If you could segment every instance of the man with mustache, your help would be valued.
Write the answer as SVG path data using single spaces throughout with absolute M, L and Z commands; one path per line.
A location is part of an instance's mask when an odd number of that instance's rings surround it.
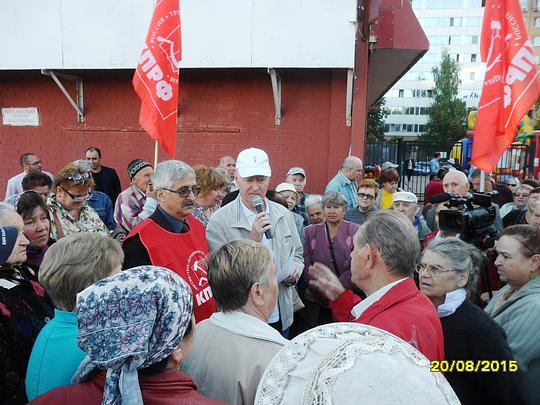
M 194 313 L 197 322 L 207 318 L 217 310 L 207 279 L 205 258 L 208 252 L 205 226 L 192 215 L 196 195 L 201 191 L 197 185 L 195 173 L 189 164 L 176 160 L 171 160 L 158 163 L 152 176 L 152 182 L 158 202 L 158 206 L 152 215 L 136 226 L 128 235 L 123 243 L 125 258 L 122 268 L 126 269 L 142 265 L 152 265 L 165 267 L 175 272 L 187 281 L 192 290 L 195 304 Z

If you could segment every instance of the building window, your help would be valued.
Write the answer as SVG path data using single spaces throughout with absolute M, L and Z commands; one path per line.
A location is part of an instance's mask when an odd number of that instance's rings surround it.
M 534 27 L 540 27 L 540 17 L 535 17 L 534 22 Z
M 540 9 L 540 0 L 536 0 L 535 11 L 539 11 Z
M 477 54 L 471 54 L 471 58 L 470 61 L 473 62 L 477 62 Z
M 430 89 L 431 90 L 427 90 L 427 97 L 431 98 L 432 96 L 432 90 Z
M 520 3 L 522 10 L 526 11 L 527 10 L 527 6 L 528 0 L 520 0 Z
M 533 45 L 536 46 L 540 46 L 540 38 L 539 36 L 535 36 L 534 38 L 533 36 Z
M 399 89 L 398 97 L 402 98 L 403 96 L 404 98 L 404 91 L 403 89 Z
M 475 73 L 477 72 L 470 72 L 470 77 L 469 77 L 471 81 L 475 80 Z
M 476 36 L 472 36 L 472 41 L 470 42 L 474 45 L 478 44 L 478 38 L 480 37 Z

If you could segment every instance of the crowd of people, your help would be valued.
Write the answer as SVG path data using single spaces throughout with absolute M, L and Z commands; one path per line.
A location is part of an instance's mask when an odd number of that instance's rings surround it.
M 471 194 L 480 191 L 481 174 L 438 166 L 439 154 L 432 163 L 433 175 L 425 189 L 423 205 L 416 194 L 400 188 L 399 166 L 386 161 L 377 180 L 364 178 L 361 158 L 348 156 L 322 194 L 306 193 L 308 173 L 297 165 L 281 175 L 273 175 L 268 154 L 259 148 L 246 148 L 235 157 L 223 155 L 216 168 L 169 159 L 154 166 L 143 159 L 133 159 L 126 168 L 131 184 L 122 191 L 116 170 L 101 164 L 102 154 L 98 147 L 88 147 L 84 159 L 68 163 L 54 176 L 42 170 L 42 161 L 32 152 L 20 157 L 23 172 L 8 180 L 5 202 L 0 203 L 0 404 L 179 404 L 237 404 L 360 403 L 408 402 L 416 394 L 415 403 L 512 404 L 540 404 L 540 186 L 532 180 L 511 179 L 503 186 L 487 176 L 483 187 L 490 199 L 479 208 L 488 221 L 473 229 L 449 227 L 448 220 L 471 210 Z M 277 178 L 275 190 L 268 186 Z

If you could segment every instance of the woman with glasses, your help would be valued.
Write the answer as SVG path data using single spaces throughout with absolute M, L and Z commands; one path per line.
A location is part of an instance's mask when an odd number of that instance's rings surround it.
M 505 228 L 495 246 L 497 257 L 495 263 L 500 279 L 507 284 L 495 294 L 484 310 L 506 331 L 509 345 L 515 358 L 518 362 L 520 372 L 523 378 L 523 390 L 527 403 L 534 404 L 540 403 L 540 285 L 540 225 L 516 225 Z
M 514 197 L 513 202 L 509 202 L 505 204 L 501 207 L 500 212 L 501 218 L 505 216 L 513 210 L 517 209 L 522 210 L 526 207 L 529 194 L 533 187 L 529 185 L 524 184 L 522 185 L 518 185 L 512 189 Z
M 492 318 L 470 301 L 475 292 L 480 273 L 485 265 L 485 256 L 473 246 L 455 237 L 441 239 L 435 239 L 426 247 L 416 268 L 419 277 L 420 289 L 432 302 L 437 309 L 443 329 L 445 352 L 445 363 L 454 364 L 455 371 L 445 370 L 445 376 L 459 398 L 462 404 L 507 404 L 522 403 L 517 373 L 503 372 L 500 367 L 509 367 L 514 359 L 507 343 L 504 331 Z M 501 372 L 495 372 L 495 361 Z
M 298 321 L 295 326 L 295 332 L 298 334 L 313 327 L 331 322 L 333 322 L 332 312 L 327 301 L 314 290 L 309 289 L 310 276 L 307 268 L 316 263 L 321 263 L 330 268 L 339 278 L 344 288 L 360 292 L 351 282 L 350 255 L 353 248 L 353 238 L 360 225 L 343 220 L 348 203 L 344 196 L 338 192 L 330 192 L 322 197 L 322 203 L 326 221 L 320 224 L 310 225 L 304 229 L 304 270 L 298 288 L 305 305 L 304 309 L 298 311 Z
M 66 166 L 56 175 L 53 186 L 52 193 L 49 197 L 47 203 L 49 208 L 51 223 L 51 234 L 54 239 L 59 239 L 70 234 L 81 232 L 98 232 L 109 236 L 109 231 L 94 209 L 90 207 L 87 201 L 90 197 L 91 189 L 94 185 L 91 173 L 86 171 L 83 167 L 71 164 Z
M 361 225 L 364 222 L 368 215 L 376 211 L 375 202 L 379 185 L 374 180 L 368 179 L 364 179 L 359 185 L 356 199 L 357 201 L 357 207 L 346 211 L 344 219 L 351 222 Z
M 194 166 L 197 186 L 201 189 L 195 197 L 195 204 L 192 215 L 199 220 L 206 226 L 208 223 L 210 217 L 221 205 L 222 200 L 224 196 L 222 190 L 226 184 L 225 177 L 219 174 L 216 169 L 202 165 Z

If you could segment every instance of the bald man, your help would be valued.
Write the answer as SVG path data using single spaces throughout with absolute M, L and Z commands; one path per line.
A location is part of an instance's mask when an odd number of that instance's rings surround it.
M 356 181 L 362 179 L 362 169 L 363 167 L 362 162 L 357 156 L 349 156 L 343 161 L 341 168 L 333 179 L 328 184 L 325 190 L 325 194 L 333 191 L 338 192 L 344 195 L 348 202 L 348 208 L 354 209 L 357 205 L 357 186 Z

